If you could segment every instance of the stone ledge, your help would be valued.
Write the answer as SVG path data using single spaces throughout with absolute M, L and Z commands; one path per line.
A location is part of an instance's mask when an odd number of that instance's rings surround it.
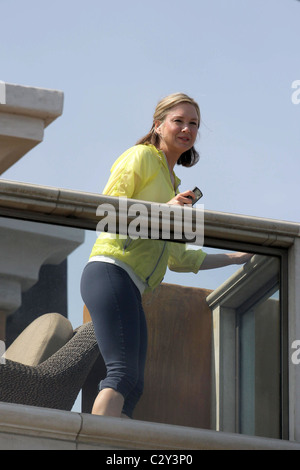
M 16 114 L 24 116 L 29 116 L 39 118 L 44 121 L 46 127 L 58 117 L 62 114 L 63 108 L 63 101 L 64 95 L 62 91 L 22 85 L 0 82 L 1 91 L 0 95 L 3 99 L 0 99 L 0 111 L 10 114 Z
M 62 114 L 63 108 L 63 92 L 55 90 L 50 90 L 5 83 L 0 81 L 0 175 L 4 172 L 43 140 L 44 133 L 44 129 L 58 117 Z
M 126 450 L 130 449 L 139 450 L 300 450 L 300 443 L 248 436 L 186 427 L 104 417 L 98 417 L 86 414 L 32 407 L 14 404 L 0 403 L 0 450 L 45 450 L 54 449 L 77 450 Z
M 119 205 L 119 198 L 93 193 L 15 182 L 3 179 L 0 183 L 0 215 L 55 223 L 94 230 L 100 219 L 96 214 L 97 206 L 106 203 L 114 205 L 118 214 L 124 216 L 118 211 Z M 228 244 L 228 242 L 251 243 L 260 246 L 275 248 L 287 248 L 293 245 L 295 239 L 300 237 L 300 224 L 298 223 L 211 211 L 204 211 L 204 218 L 205 230 L 204 234 L 205 240 L 217 238 L 219 244 L 223 242 Z M 129 199 L 128 205 L 142 202 L 150 211 L 151 203 Z

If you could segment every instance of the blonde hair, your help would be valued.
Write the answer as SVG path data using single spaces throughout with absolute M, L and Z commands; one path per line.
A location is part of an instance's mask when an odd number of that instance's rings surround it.
M 174 107 L 182 103 L 189 103 L 193 105 L 197 113 L 198 119 L 198 129 L 200 126 L 201 118 L 200 109 L 198 103 L 193 99 L 187 95 L 183 93 L 175 93 L 167 96 L 158 102 L 153 117 L 153 123 L 149 133 L 140 139 L 136 144 L 151 144 L 159 148 L 160 139 L 159 135 L 155 131 L 155 122 L 159 121 L 163 122 L 170 111 Z M 178 160 L 177 164 L 189 167 L 194 165 L 198 162 L 199 158 L 199 154 L 193 146 L 191 149 L 183 153 Z

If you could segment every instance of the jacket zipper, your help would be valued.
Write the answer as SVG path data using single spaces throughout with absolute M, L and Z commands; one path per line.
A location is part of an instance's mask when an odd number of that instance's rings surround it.
M 159 257 L 157 261 L 155 266 L 152 271 L 147 277 L 145 280 L 149 286 L 149 282 L 148 282 L 151 277 L 154 273 L 162 257 L 166 247 L 166 243 L 167 243 L 165 240 L 163 248 Z
M 133 240 L 131 239 L 133 238 L 128 237 L 127 238 L 124 244 L 123 248 L 123 252 L 124 254 L 126 250 L 129 246 Z
M 162 166 L 166 168 L 168 172 L 168 181 L 170 184 L 175 195 L 177 194 L 178 184 L 175 188 L 176 180 L 174 173 L 170 171 L 167 160 L 166 156 L 162 150 L 161 152 L 163 156 L 164 157 L 160 159 L 161 161 Z M 173 185 L 172 177 L 174 177 L 174 183 Z

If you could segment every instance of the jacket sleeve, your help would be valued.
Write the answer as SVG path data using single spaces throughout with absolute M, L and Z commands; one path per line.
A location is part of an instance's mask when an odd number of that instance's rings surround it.
M 192 272 L 196 273 L 198 272 L 203 261 L 207 254 L 200 249 L 195 250 L 193 249 L 187 249 L 186 244 L 170 242 L 170 250 L 168 262 L 168 266 L 171 271 L 182 272 Z
M 135 198 L 133 196 L 138 192 L 146 177 L 143 162 L 143 148 L 136 146 L 129 149 L 119 157 L 112 167 L 110 177 L 103 191 L 103 194 L 119 197 Z

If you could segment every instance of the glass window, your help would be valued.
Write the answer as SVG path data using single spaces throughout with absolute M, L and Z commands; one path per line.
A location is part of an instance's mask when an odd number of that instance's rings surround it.
M 238 365 L 239 381 L 239 429 L 241 433 L 259 436 L 280 438 L 280 378 L 281 372 L 280 349 L 280 311 L 279 290 L 277 292 L 262 300 L 244 311 L 238 312 L 238 353 L 239 361 Z
M 280 262 L 279 257 L 255 255 L 247 264 L 241 267 L 207 297 L 214 319 L 213 334 L 214 338 L 213 349 L 215 384 L 214 383 L 215 397 L 214 404 L 216 429 L 266 437 L 280 438 L 282 433 L 281 427 L 283 408 L 281 391 L 282 387 L 281 381 L 283 376 L 282 349 L 282 290 L 280 284 Z
M 246 265 L 226 267 L 194 273 L 176 273 L 167 271 L 162 289 L 157 289 L 147 301 L 149 326 L 155 333 L 150 338 L 148 360 L 156 360 L 149 369 L 148 374 L 155 372 L 155 388 L 160 383 L 168 383 L 164 376 L 171 369 L 179 394 L 174 405 L 175 418 L 166 417 L 164 422 L 270 437 L 282 437 L 281 425 L 283 412 L 282 395 L 283 372 L 282 329 L 282 289 L 280 285 L 280 257 L 255 253 L 255 248 L 247 246 L 247 251 L 253 250 L 254 255 Z M 0 288 L 0 309 L 2 313 L 7 309 L 7 331 L 6 340 L 10 342 L 35 318 L 43 313 L 56 312 L 68 316 L 74 328 L 82 324 L 84 307 L 80 293 L 80 282 L 82 271 L 88 259 L 97 235 L 95 231 L 0 217 L 0 231 L 2 263 L 0 270 L 1 279 L 8 283 L 4 295 Z M 161 312 L 158 329 L 156 312 L 151 320 L 151 305 L 162 312 L 169 301 L 169 308 L 165 318 Z M 158 330 L 164 340 L 167 336 L 170 341 L 166 351 L 166 342 L 162 343 L 162 354 L 153 353 L 159 343 Z M 180 297 L 181 292 L 186 311 L 178 309 L 179 300 L 170 297 L 171 293 Z M 224 249 L 203 247 L 207 253 L 229 252 Z M 166 403 L 170 403 L 170 415 L 174 385 L 165 397 Z M 151 398 L 152 403 L 158 390 L 153 390 Z M 200 419 L 195 415 L 205 413 L 205 419 Z M 192 312 L 188 312 L 190 305 L 197 305 Z M 82 409 L 78 400 L 75 410 Z M 11 296 L 9 305 L 7 296 L 10 291 Z M 178 311 L 176 319 L 171 314 Z M 190 413 L 186 412 L 185 407 L 190 407 Z M 184 375 L 183 382 L 177 379 Z M 157 400 L 163 396 L 158 392 Z

